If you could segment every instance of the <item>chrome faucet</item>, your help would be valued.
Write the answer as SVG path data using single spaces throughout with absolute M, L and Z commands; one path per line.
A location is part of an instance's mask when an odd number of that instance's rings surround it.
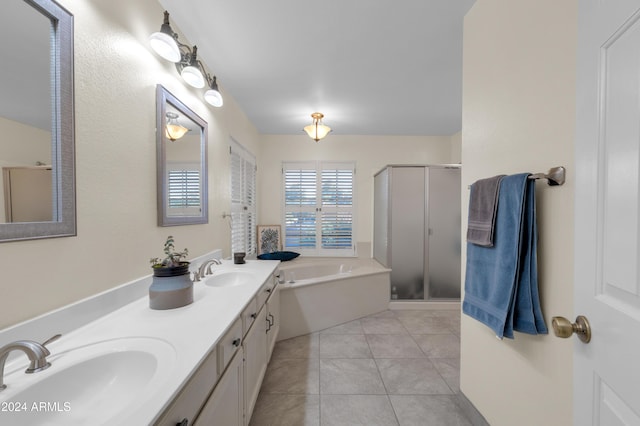
M 194 281 L 199 281 L 207 275 L 209 275 L 213 273 L 211 267 L 214 264 L 219 265 L 223 262 L 217 259 L 209 259 L 202 263 L 198 269 L 198 270 L 194 275 Z
M 15 350 L 21 350 L 27 355 L 30 361 L 30 366 L 24 371 L 28 374 L 44 370 L 51 365 L 46 359 L 46 357 L 51 354 L 44 344 L 28 340 L 20 340 L 8 344 L 0 348 L 0 391 L 4 390 L 7 386 L 3 382 L 5 363 L 10 353 Z

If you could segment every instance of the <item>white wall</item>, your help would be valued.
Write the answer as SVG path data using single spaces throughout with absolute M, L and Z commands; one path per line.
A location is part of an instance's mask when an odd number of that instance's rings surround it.
M 539 265 L 539 281 L 542 307 L 549 329 L 552 315 L 562 315 L 573 318 L 573 225 L 574 169 L 573 146 L 575 118 L 575 68 L 577 1 L 524 1 L 478 0 L 465 18 L 464 39 L 462 161 L 463 189 L 478 179 L 501 173 L 540 172 L 562 164 L 568 169 L 567 183 L 560 187 L 548 187 L 542 182 L 538 183 Z M 487 327 L 463 314 L 461 334 L 461 389 L 492 426 L 509 425 L 572 425 L 572 342 L 552 336 L 533 336 L 517 333 L 514 340 L 499 341 Z M 468 209 L 468 196 L 463 194 L 463 213 Z
M 178 247 L 187 247 L 193 257 L 221 247 L 225 256 L 229 256 L 229 225 L 221 215 L 230 208 L 228 147 L 230 135 L 257 152 L 257 132 L 231 97 L 224 92 L 224 78 L 219 81 L 226 103 L 220 110 L 209 107 L 201 98 L 202 91 L 189 88 L 179 80 L 174 65 L 157 57 L 148 47 L 147 36 L 161 27 L 163 10 L 155 0 L 114 0 L 107 2 L 99 0 L 60 0 L 61 4 L 73 14 L 75 19 L 75 80 L 77 236 L 71 237 L 0 244 L 2 275 L 0 283 L 0 328 L 19 322 L 150 273 L 148 259 L 160 255 L 166 235 L 174 235 Z M 209 123 L 209 224 L 162 228 L 157 226 L 156 202 L 155 89 L 157 83 L 163 85 Z M 206 42 L 192 39 L 192 44 Z
M 387 164 L 443 164 L 451 162 L 451 138 L 447 136 L 346 136 L 333 133 L 317 143 L 304 134 L 298 135 L 265 135 L 261 137 L 260 161 L 257 174 L 259 193 L 259 224 L 280 224 L 282 219 L 281 190 L 282 181 L 281 166 L 283 161 L 329 160 L 340 161 L 356 161 L 356 177 L 357 241 L 370 243 L 372 239 L 373 217 L 373 176 Z M 371 253 L 358 253 L 367 256 Z

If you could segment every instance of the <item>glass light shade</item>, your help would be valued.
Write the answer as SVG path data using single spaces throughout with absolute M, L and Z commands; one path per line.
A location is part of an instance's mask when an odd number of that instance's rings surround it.
M 328 126 L 321 124 L 312 124 L 304 127 L 305 132 L 313 139 L 317 141 L 326 137 L 331 130 Z
M 167 124 L 165 129 L 165 133 L 167 137 L 172 141 L 182 138 L 189 130 L 189 129 L 178 124 Z
M 205 101 L 211 105 L 215 107 L 221 107 L 223 104 L 223 100 L 222 96 L 218 90 L 212 89 L 208 89 L 204 94 Z
M 181 72 L 181 75 L 185 82 L 193 87 L 198 88 L 203 88 L 205 85 L 205 79 L 201 71 L 196 66 L 190 65 L 184 67 Z
M 174 38 L 167 34 L 162 32 L 154 32 L 149 38 L 150 45 L 155 52 L 163 58 L 175 63 L 181 61 L 181 54 L 177 44 Z

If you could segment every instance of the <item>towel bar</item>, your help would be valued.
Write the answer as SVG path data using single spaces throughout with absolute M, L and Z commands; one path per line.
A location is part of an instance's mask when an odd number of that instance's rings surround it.
M 547 174 L 541 173 L 533 174 L 528 177 L 530 179 L 547 179 L 548 186 L 557 186 L 565 184 L 565 169 L 562 165 L 558 167 L 554 167 L 549 170 Z
M 548 173 L 541 173 L 531 174 L 527 179 L 547 179 L 548 186 L 557 186 L 565 184 L 565 175 L 566 169 L 562 166 L 557 166 L 559 167 L 554 167 L 549 170 Z M 471 189 L 471 185 L 468 185 L 467 189 Z

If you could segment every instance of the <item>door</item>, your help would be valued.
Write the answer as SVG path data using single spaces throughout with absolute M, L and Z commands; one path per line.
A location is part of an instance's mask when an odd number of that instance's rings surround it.
M 589 344 L 574 340 L 574 425 L 640 425 L 640 286 L 638 265 L 640 253 L 639 219 L 640 191 L 640 0 L 590 0 L 578 2 L 579 19 L 577 73 L 576 179 L 575 228 L 575 314 L 586 316 L 590 322 L 593 336 Z

